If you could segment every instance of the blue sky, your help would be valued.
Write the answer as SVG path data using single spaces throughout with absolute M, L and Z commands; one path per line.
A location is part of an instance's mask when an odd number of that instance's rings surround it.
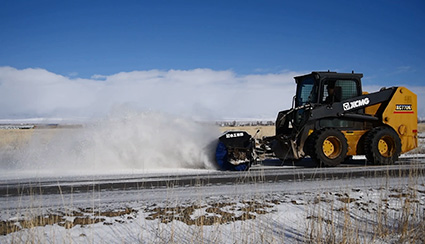
M 210 69 L 214 71 L 232 71 L 236 77 L 242 76 L 278 74 L 284 72 L 304 73 L 316 70 L 331 70 L 343 72 L 354 70 L 365 74 L 363 84 L 371 86 L 409 85 L 416 87 L 425 86 L 423 75 L 425 68 L 425 1 L 369 1 L 198 1 L 29 1 L 3 0 L 0 4 L 0 67 L 11 67 L 18 70 L 36 68 L 72 79 L 91 79 L 94 75 L 107 77 L 122 72 L 159 70 L 181 70 Z

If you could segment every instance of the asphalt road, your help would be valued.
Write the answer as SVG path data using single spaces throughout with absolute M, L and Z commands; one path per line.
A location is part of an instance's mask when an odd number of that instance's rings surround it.
M 270 160 L 258 165 L 254 165 L 249 171 L 241 172 L 217 171 L 206 170 L 193 173 L 177 173 L 173 174 L 169 173 L 147 174 L 115 175 L 62 177 L 54 178 L 9 180 L 0 180 L 0 197 L 59 194 L 92 192 L 95 191 L 124 191 L 128 190 L 199 186 L 245 184 L 266 182 L 273 183 L 292 181 L 310 181 L 314 180 L 363 178 L 390 177 L 406 177 L 411 174 L 424 175 L 425 171 L 425 157 L 417 157 L 403 159 L 399 161 L 394 165 L 367 165 L 365 160 L 352 160 L 338 167 L 317 168 L 308 158 L 294 165 L 287 163 L 283 164 L 279 161 Z

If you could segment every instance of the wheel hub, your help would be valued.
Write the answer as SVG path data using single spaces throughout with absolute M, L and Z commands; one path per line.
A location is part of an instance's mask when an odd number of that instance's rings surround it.
M 322 145 L 322 149 L 325 156 L 331 159 L 333 159 L 339 156 L 341 152 L 342 148 L 341 145 L 341 141 L 337 138 L 333 136 L 331 137 L 329 137 L 324 140 Z
M 394 143 L 390 137 L 383 137 L 379 140 L 378 145 L 378 150 L 381 155 L 385 157 L 391 157 L 393 153 L 394 149 Z

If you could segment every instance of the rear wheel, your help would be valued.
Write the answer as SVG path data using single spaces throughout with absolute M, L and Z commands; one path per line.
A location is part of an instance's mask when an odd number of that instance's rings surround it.
M 401 142 L 399 137 L 397 133 L 392 129 L 388 127 L 378 127 L 369 131 L 365 139 L 365 148 L 366 159 L 373 164 L 392 164 L 397 161 L 399 156 L 401 152 Z
M 312 134 L 310 140 L 309 138 L 310 143 L 308 143 L 309 147 L 308 151 L 312 159 L 321 165 L 332 166 L 336 166 L 343 162 L 346 156 L 348 148 L 347 141 L 343 133 L 336 129 L 330 128 L 326 128 Z

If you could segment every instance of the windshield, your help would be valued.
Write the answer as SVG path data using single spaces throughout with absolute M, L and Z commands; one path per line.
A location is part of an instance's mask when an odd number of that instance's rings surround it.
M 302 106 L 303 105 L 307 103 L 314 102 L 317 100 L 317 94 L 316 89 L 313 89 L 315 85 L 314 78 L 311 76 L 307 77 L 303 79 L 298 81 L 297 93 L 296 98 L 296 107 Z

